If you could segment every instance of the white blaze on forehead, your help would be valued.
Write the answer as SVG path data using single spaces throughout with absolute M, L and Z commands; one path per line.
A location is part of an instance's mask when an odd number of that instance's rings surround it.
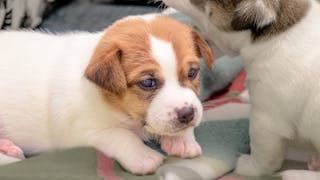
M 155 14 L 149 14 L 141 15 L 140 17 L 145 20 L 147 21 L 151 21 L 158 15 L 154 13 Z
M 184 87 L 180 84 L 177 71 L 177 61 L 175 52 L 172 43 L 155 37 L 151 35 L 149 36 L 151 47 L 151 52 L 154 60 L 160 65 L 163 78 L 164 78 L 164 85 L 154 98 L 150 104 L 147 115 L 146 119 L 147 129 L 151 132 L 156 134 L 165 135 L 171 134 L 177 131 L 181 130 L 177 125 L 177 114 L 176 109 L 182 108 L 186 106 L 191 106 L 195 108 L 195 114 L 196 120 L 190 124 L 196 125 L 200 122 L 202 115 L 202 108 L 201 104 L 196 95 L 190 88 Z
M 148 37 L 150 38 L 152 55 L 155 60 L 161 67 L 162 73 L 166 83 L 171 82 L 178 82 L 177 71 L 177 62 L 175 53 L 173 48 L 172 43 L 159 39 L 151 35 Z
M 133 19 L 142 19 L 148 22 L 152 21 L 155 17 L 160 16 L 155 13 L 152 14 L 138 15 L 134 15 L 126 17 L 122 19 L 123 21 Z

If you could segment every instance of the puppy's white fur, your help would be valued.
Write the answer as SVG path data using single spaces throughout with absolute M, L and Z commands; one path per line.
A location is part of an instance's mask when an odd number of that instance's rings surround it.
M 251 43 L 251 31 L 240 31 L 228 32 L 222 31 L 215 27 L 205 15 L 188 1 L 183 6 L 184 0 L 163 0 L 166 4 L 179 10 L 194 18 L 207 39 L 215 43 L 219 49 L 228 54 L 240 54 L 243 58 L 248 74 L 247 81 L 252 105 L 250 121 L 251 150 L 251 155 L 244 155 L 240 157 L 237 165 L 236 172 L 243 174 L 256 176 L 272 173 L 280 168 L 284 158 L 287 147 L 287 142 L 293 140 L 297 140 L 313 144 L 317 151 L 320 152 L 320 132 L 318 129 L 320 126 L 320 86 L 319 82 L 320 72 L 320 52 L 318 48 L 320 45 L 320 27 L 319 23 L 320 13 L 320 8 L 319 3 L 314 0 L 310 0 L 311 7 L 304 18 L 299 22 L 284 32 L 270 38 Z M 274 18 L 272 11 L 265 9 L 260 2 L 260 10 L 267 11 L 266 14 L 270 19 Z M 311 175 L 310 178 L 315 177 L 320 177 L 317 175 Z

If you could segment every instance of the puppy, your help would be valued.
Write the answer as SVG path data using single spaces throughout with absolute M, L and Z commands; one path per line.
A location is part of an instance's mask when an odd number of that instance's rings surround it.
M 243 155 L 239 158 L 236 169 L 236 173 L 255 176 L 271 174 L 280 168 L 284 159 L 288 142 L 298 141 L 304 144 L 311 144 L 319 153 L 320 149 L 320 109 L 320 63 L 319 59 L 320 55 L 318 48 L 320 44 L 320 7 L 317 0 L 207 0 L 163 0 L 166 4 L 183 12 L 193 18 L 205 36 L 222 54 L 236 55 L 241 54 L 248 74 L 247 79 L 252 106 L 250 118 L 251 155 Z
M 213 56 L 210 49 L 204 40 L 189 27 L 167 17 L 156 15 L 128 17 L 118 21 L 102 32 L 94 33 L 73 33 L 57 35 L 35 32 L 16 32 L 0 31 L 0 49 L 1 53 L 0 68 L 0 138 L 11 140 L 27 154 L 35 154 L 48 151 L 83 146 L 92 146 L 117 160 L 128 170 L 137 174 L 143 174 L 152 173 L 162 163 L 164 156 L 144 145 L 143 141 L 153 137 L 158 138 L 162 145 L 163 150 L 169 154 L 184 157 L 193 157 L 201 154 L 201 149 L 194 137 L 193 128 L 199 124 L 202 116 L 202 106 L 197 97 L 199 93 L 199 59 L 203 57 L 208 67 L 213 68 Z M 0 158 L 9 162 L 8 158 Z

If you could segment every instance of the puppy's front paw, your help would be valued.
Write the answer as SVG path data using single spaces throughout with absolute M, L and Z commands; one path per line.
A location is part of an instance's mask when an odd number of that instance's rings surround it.
M 9 156 L 20 159 L 25 159 L 24 155 L 22 150 L 11 141 L 6 139 L 0 139 L 0 152 L 8 156 Z
M 247 155 L 241 155 L 238 159 L 236 166 L 235 172 L 238 174 L 252 176 L 258 176 L 262 175 L 262 173 L 257 166 L 256 162 L 255 161 L 252 157 L 253 156 Z
M 186 158 L 191 158 L 200 155 L 202 151 L 200 146 L 195 140 L 195 139 L 184 137 L 183 136 L 175 137 L 166 136 L 161 138 L 161 147 L 168 155 L 172 155 L 181 157 Z
M 123 166 L 129 171 L 135 174 L 139 175 L 143 175 L 153 173 L 162 163 L 165 158 L 163 155 L 151 149 L 146 147 L 145 149 L 134 151 L 133 153 L 129 153 L 118 160 L 119 160 L 122 166 Z

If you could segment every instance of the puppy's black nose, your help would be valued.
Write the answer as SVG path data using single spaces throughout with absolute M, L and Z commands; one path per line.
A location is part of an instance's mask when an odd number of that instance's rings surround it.
M 193 120 L 194 118 L 194 108 L 190 106 L 188 107 L 184 107 L 180 109 L 178 109 L 176 110 L 177 116 L 178 121 L 181 123 L 187 124 Z

